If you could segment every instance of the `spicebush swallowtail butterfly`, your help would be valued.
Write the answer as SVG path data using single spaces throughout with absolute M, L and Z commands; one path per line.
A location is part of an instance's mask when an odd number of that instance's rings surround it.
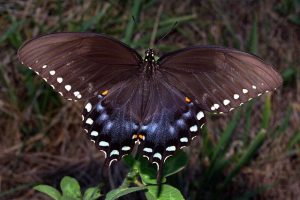
M 136 51 L 120 41 L 104 35 L 91 33 L 56 33 L 39 37 L 27 42 L 19 49 L 18 56 L 22 64 L 27 66 L 40 76 L 61 95 L 68 100 L 72 101 L 83 100 L 87 102 L 83 111 L 82 118 L 84 130 L 96 147 L 105 153 L 107 166 L 133 151 L 135 143 L 139 144 L 138 153 L 157 165 L 159 174 L 165 160 L 190 143 L 193 137 L 198 136 L 205 123 L 205 112 L 225 113 L 262 94 L 276 89 L 282 82 L 282 78 L 272 67 L 256 56 L 233 49 L 213 46 L 194 46 L 166 54 L 155 61 L 153 49 L 146 50 L 144 59 Z

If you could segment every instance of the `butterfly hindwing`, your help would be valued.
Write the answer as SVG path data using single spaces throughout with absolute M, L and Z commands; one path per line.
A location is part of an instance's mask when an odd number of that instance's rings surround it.
M 148 93 L 146 90 L 144 96 L 145 96 L 142 121 L 139 133 L 145 136 L 145 137 L 140 146 L 140 153 L 158 166 L 159 170 L 168 157 L 173 155 L 180 149 L 188 145 L 192 139 L 199 134 L 205 122 L 204 112 L 188 97 L 164 80 L 164 77 L 158 72 L 153 78 L 145 82 L 146 87 L 149 88 Z
M 138 93 L 141 92 L 141 86 L 140 81 L 136 78 L 132 78 L 128 80 L 115 85 L 107 90 L 98 92 L 100 93 L 95 97 L 89 100 L 85 107 L 83 114 L 83 126 L 89 137 L 95 144 L 97 148 L 105 152 L 106 158 L 106 163 L 110 165 L 112 161 L 116 161 L 122 158 L 122 156 L 129 154 L 133 150 L 134 142 L 133 135 L 137 133 L 139 128 L 138 123 L 139 125 L 141 102 Z

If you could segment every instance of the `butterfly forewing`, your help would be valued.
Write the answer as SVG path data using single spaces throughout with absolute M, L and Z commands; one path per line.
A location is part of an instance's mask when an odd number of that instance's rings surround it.
M 165 55 L 158 61 L 161 71 L 165 71 L 169 83 L 175 86 L 195 100 L 196 103 L 205 110 L 213 112 L 226 112 L 230 111 L 255 97 L 259 96 L 263 93 L 276 89 L 282 82 L 281 76 L 269 65 L 256 56 L 232 49 L 217 47 L 196 46 Z
M 62 95 L 67 99 L 71 100 L 84 99 L 88 99 L 93 96 L 98 92 L 109 88 L 120 81 L 128 79 L 132 73 L 137 71 L 140 66 L 141 58 L 135 51 L 124 44 L 116 40 L 103 35 L 88 33 L 57 33 L 39 37 L 24 44 L 20 49 L 18 53 L 19 58 L 22 63 L 32 69 L 46 81 Z

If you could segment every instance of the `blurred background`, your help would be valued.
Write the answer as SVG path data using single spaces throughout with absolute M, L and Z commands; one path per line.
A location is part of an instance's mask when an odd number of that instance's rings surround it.
M 126 166 L 120 162 L 112 168 L 113 180 L 104 184 L 101 178 L 101 168 L 104 154 L 98 152 L 82 131 L 81 120 L 82 103 L 74 103 L 63 100 L 58 93 L 17 60 L 17 50 L 23 42 L 41 34 L 65 31 L 92 32 L 103 33 L 124 41 L 141 53 L 152 44 L 159 54 L 197 44 L 209 44 L 226 46 L 254 53 L 273 65 L 280 73 L 284 80 L 283 86 L 273 93 L 266 94 L 223 116 L 208 115 L 206 129 L 201 138 L 196 139 L 186 151 L 189 156 L 189 163 L 185 169 L 169 178 L 168 182 L 178 188 L 187 199 L 300 199 L 300 193 L 300 99 L 299 76 L 300 54 L 300 0 L 247 0 L 243 1 L 229 0 L 220 0 L 198 1 L 194 0 L 178 1 L 173 0 L 165 1 L 152 0 L 114 1 L 72 0 L 68 1 L 52 0 L 48 1 L 30 0 L 0 0 L 0 199 L 48 199 L 43 195 L 32 190 L 32 186 L 38 183 L 46 183 L 57 187 L 62 176 L 69 175 L 77 178 L 83 187 L 94 186 L 100 183 L 105 188 L 103 192 L 107 191 L 121 183 L 127 171 Z M 142 193 L 137 193 L 122 199 L 143 199 Z M 156 41 L 172 29 L 176 21 L 176 28 L 162 40 Z

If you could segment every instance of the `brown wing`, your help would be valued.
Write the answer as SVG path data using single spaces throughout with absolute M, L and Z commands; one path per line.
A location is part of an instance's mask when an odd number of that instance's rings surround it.
M 166 75 L 169 82 L 177 88 L 192 98 L 202 108 L 208 111 L 215 112 L 227 112 L 255 97 L 260 96 L 263 92 L 268 92 L 275 89 L 282 84 L 282 78 L 273 68 L 258 57 L 241 51 L 220 47 L 195 46 L 195 47 L 185 49 L 174 52 L 161 57 L 158 61 L 160 68 Z
M 133 72 L 137 70 L 141 61 L 140 55 L 134 50 L 130 48 L 123 43 L 112 38 L 103 35 L 91 33 L 56 33 L 38 37 L 27 42 L 19 49 L 18 56 L 21 62 L 33 70 L 68 100 L 84 99 L 88 99 L 96 93 L 109 88 L 116 83 L 120 81 L 127 80 Z

